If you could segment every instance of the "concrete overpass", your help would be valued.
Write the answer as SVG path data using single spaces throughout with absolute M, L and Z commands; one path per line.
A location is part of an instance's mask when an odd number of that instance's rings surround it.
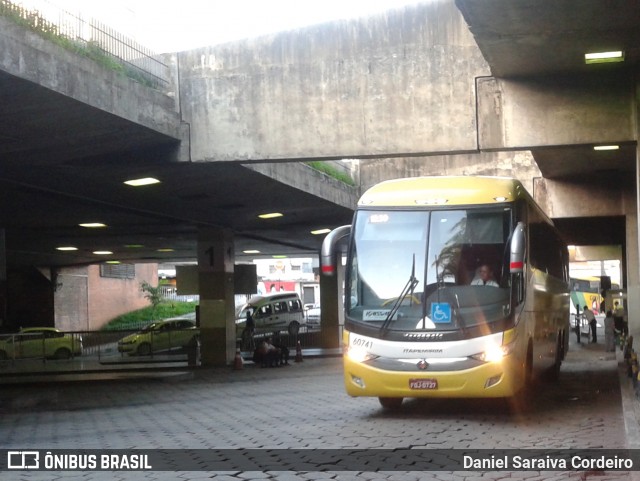
M 316 251 L 318 241 L 305 230 L 305 217 L 326 225 L 336 218 L 347 221 L 355 193 L 339 183 L 323 178 L 323 182 L 311 182 L 318 173 L 297 163 L 285 169 L 274 167 L 265 175 L 259 168 L 247 169 L 238 163 L 205 163 L 203 158 L 193 158 L 189 123 L 182 118 L 174 96 L 145 86 L 88 59 L 70 52 L 1 16 L 0 50 L 4 53 L 0 70 L 2 109 L 0 113 L 2 205 L 0 223 L 5 229 L 8 266 L 30 265 L 61 266 L 95 262 L 94 250 L 112 250 L 117 258 L 127 260 L 193 259 L 198 226 L 233 227 L 239 249 L 259 244 L 264 254 L 310 252 Z M 293 197 L 296 207 L 287 220 L 270 229 L 260 226 L 256 216 L 261 212 L 282 209 Z M 122 184 L 124 180 L 153 174 L 163 182 L 154 189 L 146 189 L 144 195 Z M 87 235 L 77 224 L 92 218 L 109 224 L 108 235 Z M 79 251 L 60 253 L 54 247 L 67 244 L 77 245 Z M 286 226 L 291 229 L 285 241 L 279 230 Z M 126 250 L 124 245 L 144 245 L 142 249 Z M 162 255 L 157 248 L 173 248 L 173 252 Z M 300 229 L 302 236 L 293 233 Z
M 608 2 L 577 0 L 532 5 L 526 0 L 443 0 L 408 7 L 373 17 L 335 23 L 164 56 L 170 82 L 164 92 L 150 89 L 108 70 L 0 17 L 0 73 L 2 108 L 0 112 L 1 191 L 0 226 L 4 227 L 7 269 L 30 265 L 54 267 L 95 262 L 94 250 L 111 250 L 119 260 L 154 261 L 195 258 L 211 239 L 240 262 L 242 249 L 257 248 L 264 253 L 307 254 L 317 252 L 320 239 L 309 234 L 310 229 L 348 223 L 358 191 L 310 169 L 299 161 L 361 158 L 360 185 L 362 189 L 380 178 L 431 173 L 508 174 L 522 179 L 573 245 L 614 245 L 623 247 L 625 286 L 630 290 L 631 324 L 640 327 L 637 204 L 637 91 L 639 6 L 632 0 Z M 584 65 L 584 53 L 595 49 L 623 49 L 626 60 L 620 64 Z M 163 183 L 138 191 L 121 184 L 124 179 L 154 175 Z M 217 296 L 205 310 L 212 317 L 228 316 L 230 305 L 219 305 Z M 76 225 L 85 221 L 102 221 L 110 226 L 106 231 L 88 233 Z M 255 217 L 266 210 L 283 212 L 285 217 L 267 224 Z M 201 283 L 215 283 L 229 272 L 201 272 Z M 594 144 L 619 144 L 616 153 L 593 151 Z M 80 248 L 73 253 L 59 253 L 54 247 L 71 243 Z M 160 247 L 173 247 L 172 253 L 158 253 Z

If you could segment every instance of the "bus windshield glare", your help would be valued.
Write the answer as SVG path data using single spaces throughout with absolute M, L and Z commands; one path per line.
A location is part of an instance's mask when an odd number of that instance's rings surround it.
M 505 320 L 511 312 L 508 240 L 513 227 L 511 209 L 502 207 L 430 211 L 406 210 L 359 210 L 355 218 L 347 270 L 346 311 L 348 322 L 392 331 L 427 330 L 459 330 Z

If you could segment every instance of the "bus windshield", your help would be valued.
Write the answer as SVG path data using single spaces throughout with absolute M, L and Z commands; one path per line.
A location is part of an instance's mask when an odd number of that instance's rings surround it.
M 363 323 L 385 330 L 457 330 L 502 320 L 510 313 L 510 279 L 508 268 L 508 240 L 512 229 L 511 210 L 503 207 L 431 211 L 403 210 L 359 210 L 354 223 L 347 275 L 346 296 L 346 310 L 348 322 Z

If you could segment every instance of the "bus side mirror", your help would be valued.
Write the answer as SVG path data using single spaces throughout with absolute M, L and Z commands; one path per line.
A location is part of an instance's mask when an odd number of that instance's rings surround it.
M 511 274 L 522 273 L 524 268 L 524 261 L 526 241 L 525 228 L 523 223 L 519 222 L 514 230 L 511 238 L 510 251 L 510 270 Z
M 328 234 L 323 241 L 321 249 L 320 262 L 321 271 L 323 275 L 334 276 L 336 272 L 337 256 L 338 246 L 351 234 L 351 225 L 345 225 L 335 229 Z

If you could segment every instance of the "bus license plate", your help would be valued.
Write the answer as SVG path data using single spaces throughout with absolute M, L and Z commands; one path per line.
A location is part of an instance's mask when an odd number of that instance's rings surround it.
M 433 390 L 438 388 L 437 379 L 409 379 L 409 385 L 410 389 L 415 390 Z

